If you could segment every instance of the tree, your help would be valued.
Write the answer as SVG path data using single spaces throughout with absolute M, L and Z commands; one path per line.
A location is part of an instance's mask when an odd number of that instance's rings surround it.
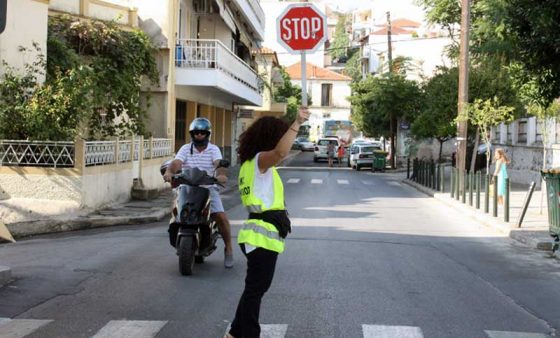
M 502 105 L 497 97 L 485 100 L 480 99 L 476 99 L 473 104 L 469 104 L 467 111 L 467 116 L 459 116 L 457 120 L 467 119 L 472 125 L 476 126 L 483 141 L 486 145 L 486 156 L 487 162 L 486 167 L 487 173 L 489 172 L 490 154 L 491 128 L 505 122 L 511 122 L 514 118 L 513 112 L 515 108 Z
M 353 112 L 352 117 L 359 129 L 363 131 L 367 136 L 379 136 L 390 137 L 391 141 L 391 164 L 393 168 L 396 167 L 395 156 L 395 150 L 397 130 L 397 125 L 399 120 L 413 120 L 416 115 L 420 112 L 422 97 L 422 93 L 417 83 L 397 74 L 389 74 L 379 77 L 369 77 L 364 80 L 352 85 L 353 94 L 349 99 L 353 107 Z
M 283 80 L 283 85 L 274 88 L 273 97 L 276 102 L 282 102 L 287 103 L 287 111 L 286 115 L 288 120 L 292 122 L 294 121 L 297 115 L 298 110 L 302 103 L 302 91 L 301 87 L 293 84 L 289 75 L 282 66 L 279 70 Z M 308 95 L 308 105 L 311 105 L 311 99 Z
M 422 112 L 413 122 L 411 126 L 411 134 L 417 138 L 435 138 L 439 143 L 439 153 L 438 158 L 441 163 L 443 144 L 456 135 L 456 126 L 453 122 L 457 114 L 457 94 L 458 80 L 456 68 L 453 69 L 441 68 L 436 75 L 429 80 L 423 87 L 424 93 L 424 103 Z
M 357 82 L 362 80 L 362 72 L 360 60 L 360 50 L 357 48 L 355 48 L 350 50 L 349 54 L 349 58 L 345 65 L 344 72 L 347 76 L 351 77 L 353 82 Z
M 329 53 L 333 59 L 339 60 L 343 57 L 347 56 L 347 49 L 350 44 L 350 40 L 346 28 L 347 18 L 347 14 L 338 14 L 338 21 L 336 25 L 335 30 L 333 41 L 329 49 Z

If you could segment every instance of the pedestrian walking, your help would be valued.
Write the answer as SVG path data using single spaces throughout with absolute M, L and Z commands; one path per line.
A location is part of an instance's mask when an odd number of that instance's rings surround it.
M 498 203 L 503 206 L 503 199 L 506 192 L 506 180 L 508 177 L 506 166 L 510 163 L 509 159 L 507 157 L 503 148 L 497 148 L 494 155 L 495 161 L 495 169 L 493 179 L 497 185 L 496 187 L 498 196 Z
M 339 167 L 342 166 L 342 162 L 345 154 L 345 149 L 343 144 L 341 144 L 338 148 L 337 152 L 338 162 Z
M 328 145 L 327 146 L 327 151 L 328 165 L 329 167 L 333 167 L 333 163 L 335 152 L 335 145 L 334 141 L 329 141 Z
M 310 114 L 306 108 L 300 108 L 296 121 L 290 126 L 282 120 L 274 117 L 262 117 L 255 122 L 241 135 L 239 143 L 239 156 L 241 164 L 239 176 L 239 187 L 242 203 L 250 213 L 248 219 L 243 225 L 238 235 L 238 242 L 242 251 L 247 259 L 247 270 L 244 290 L 239 301 L 235 316 L 230 329 L 223 338 L 258 338 L 260 334 L 259 316 L 261 300 L 271 284 L 273 277 L 278 254 L 284 252 L 284 242 L 287 235 L 291 230 L 290 221 L 285 208 L 283 184 L 275 166 L 279 164 L 289 152 L 301 124 L 307 120 Z

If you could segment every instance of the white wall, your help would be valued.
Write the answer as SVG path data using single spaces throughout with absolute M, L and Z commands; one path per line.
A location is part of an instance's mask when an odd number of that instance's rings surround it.
M 33 47 L 33 42 L 37 43 L 42 53 L 46 56 L 47 25 L 48 15 L 48 5 L 42 2 L 30 0 L 11 0 L 7 2 L 7 21 L 5 30 L 0 36 L 0 75 L 5 72 L 2 60 L 6 62 L 11 66 L 21 71 L 26 63 L 34 63 L 38 54 Z M 21 46 L 31 50 L 23 53 L 18 51 Z M 39 78 L 40 82 L 44 81 L 44 75 Z
M 142 30 L 152 38 L 152 40 L 157 47 L 163 48 L 167 47 L 172 49 L 175 45 L 175 15 L 170 15 L 175 6 L 172 5 L 172 1 L 166 0 L 155 1 L 151 0 L 133 0 L 133 4 L 138 10 L 139 25 Z
M 211 14 L 213 15 L 202 16 L 200 19 L 200 32 L 199 39 L 215 39 L 221 41 L 228 49 L 232 51 L 232 44 L 233 40 L 232 37 L 232 33 L 228 26 L 224 22 L 219 14 Z
M 322 84 L 332 84 L 332 107 L 322 107 L 326 109 L 331 108 L 350 108 L 351 106 L 350 101 L 349 103 L 348 98 L 351 94 L 350 81 L 339 81 L 317 80 L 307 80 L 308 93 L 312 100 L 312 107 L 318 108 L 321 107 L 321 102 L 322 92 Z M 301 86 L 301 80 L 292 80 L 291 82 L 295 85 Z

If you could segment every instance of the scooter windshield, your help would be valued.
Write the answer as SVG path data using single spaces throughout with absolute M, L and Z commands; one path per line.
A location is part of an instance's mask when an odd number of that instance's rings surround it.
M 214 178 L 210 176 L 204 171 L 197 168 L 184 168 L 181 173 L 181 177 L 187 184 L 196 186 L 201 185 L 210 185 L 215 184 Z

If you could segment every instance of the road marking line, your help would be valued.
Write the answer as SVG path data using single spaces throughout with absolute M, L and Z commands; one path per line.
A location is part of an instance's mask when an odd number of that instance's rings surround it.
M 421 329 L 419 327 L 407 326 L 396 326 L 374 325 L 366 325 L 362 325 L 363 335 L 364 338 L 422 338 L 423 336 Z
M 348 180 L 338 179 L 337 178 L 337 183 L 340 184 L 349 184 L 349 181 Z
M 375 183 L 372 181 L 368 181 L 362 180 L 361 182 L 365 185 L 372 185 Z
M 288 326 L 287 324 L 260 324 L 261 330 L 260 337 L 263 338 L 284 338 L 286 334 Z M 229 325 L 225 332 L 226 333 L 228 333 L 230 329 Z
M 45 320 L 23 319 L 18 319 L 0 318 L 0 338 L 21 338 L 27 336 L 41 327 L 53 321 L 51 320 Z
M 288 179 L 287 183 L 290 184 L 296 184 L 300 182 L 300 179 L 298 178 L 292 178 Z
M 491 338 L 543 338 L 550 337 L 549 335 L 538 333 L 515 332 L 503 331 L 493 331 L 485 330 L 485 333 Z
M 388 184 L 394 186 L 399 186 L 399 187 L 403 185 L 399 182 L 395 181 L 389 181 Z
M 311 184 L 322 184 L 323 182 L 323 180 L 321 179 L 312 179 L 311 182 Z
M 168 321 L 143 321 L 121 320 L 118 321 L 114 320 L 107 324 L 91 338 L 100 338 L 123 337 L 148 338 L 156 337 L 155 336 L 163 327 Z

